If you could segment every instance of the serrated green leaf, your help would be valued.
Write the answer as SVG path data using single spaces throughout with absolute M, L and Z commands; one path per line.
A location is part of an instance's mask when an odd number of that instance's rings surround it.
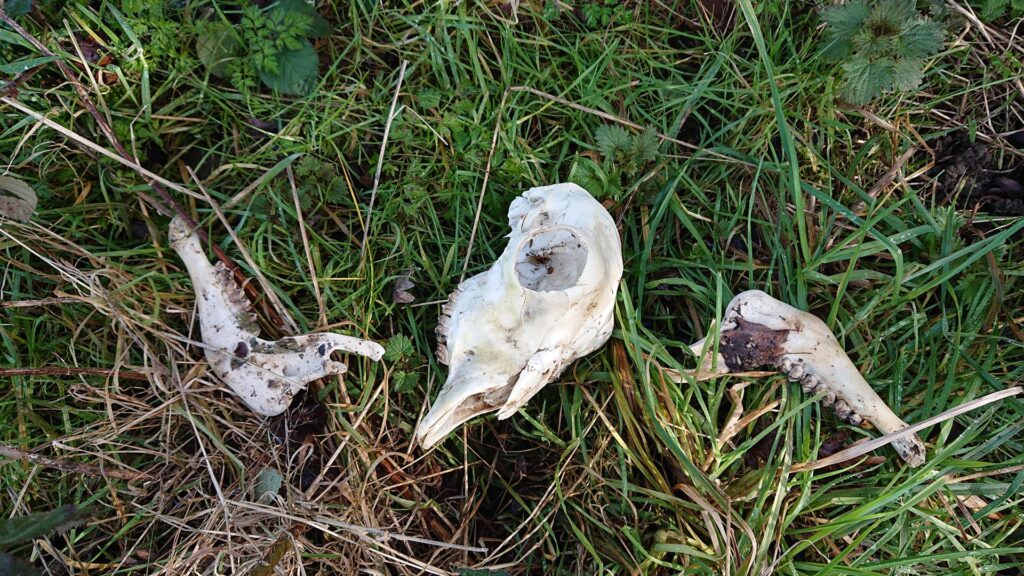
M 385 350 L 384 359 L 392 362 L 411 357 L 415 352 L 415 348 L 411 339 L 407 336 L 403 334 L 396 334 L 391 336 L 385 346 Z
M 826 23 L 831 34 L 841 37 L 850 37 L 860 29 L 870 14 L 870 8 L 865 0 L 855 0 L 850 2 L 822 9 L 821 16 L 822 20 Z
M 897 54 L 902 58 L 923 59 L 935 54 L 941 50 L 945 34 L 942 25 L 934 21 L 922 19 L 917 19 L 907 24 L 899 38 L 899 44 L 895 49 Z
M 393 388 L 394 392 L 399 393 L 405 393 L 413 390 L 417 387 L 419 380 L 419 374 L 415 372 L 396 371 L 392 374 Z
M 234 58 L 238 57 L 241 51 L 241 45 L 236 36 L 225 22 L 212 22 L 201 27 L 196 38 L 196 51 L 199 59 L 213 75 L 222 78 L 226 76 L 229 63 Z
M 304 35 L 310 38 L 316 38 L 328 36 L 332 31 L 330 25 L 327 20 L 318 13 L 314 6 L 303 0 L 281 0 L 273 7 L 283 11 L 301 14 L 311 17 L 309 23 L 305 26 Z
M 883 92 L 890 89 L 893 84 L 894 62 L 889 59 L 881 59 L 874 61 L 861 57 L 855 57 L 843 65 L 846 75 L 846 83 L 841 94 L 844 99 L 854 104 L 865 104 L 869 101 Z
M 0 520 L 0 547 L 5 547 L 29 541 L 66 527 L 79 518 L 80 512 L 76 506 L 66 505 L 50 511 L 35 513 L 23 516 Z
M 917 17 L 917 13 L 916 2 L 909 0 L 880 0 L 873 5 L 869 19 L 880 24 L 894 24 L 898 25 L 911 20 Z
M 629 149 L 632 145 L 632 137 L 623 127 L 616 125 L 602 125 L 595 130 L 595 143 L 598 150 L 610 160 L 614 160 L 617 155 Z
M 893 87 L 897 90 L 913 90 L 918 88 L 923 80 L 924 74 L 924 61 L 920 59 L 905 58 L 896 61 L 893 68 Z
M 4 8 L 7 14 L 12 17 L 22 16 L 31 12 L 33 4 L 33 0 L 7 0 L 4 6 Z
M 264 84 L 271 89 L 284 93 L 303 96 L 310 93 L 317 83 L 319 68 L 319 62 L 314 48 L 308 40 L 302 39 L 300 48 L 296 50 L 286 50 L 279 53 L 276 60 L 276 70 L 272 72 L 264 70 L 260 71 L 260 77 Z
M 1002 16 L 1010 5 L 1010 0 L 985 0 L 985 1 L 980 10 L 980 17 L 985 22 L 990 22 Z
M 26 561 L 6 553 L 0 553 L 0 575 L 5 576 L 39 576 L 40 572 L 30 563 Z

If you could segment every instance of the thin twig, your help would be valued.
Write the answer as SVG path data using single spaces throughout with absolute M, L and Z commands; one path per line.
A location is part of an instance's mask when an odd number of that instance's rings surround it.
M 964 403 L 914 425 L 850 447 L 831 456 L 806 463 L 797 464 L 792 467 L 791 472 L 809 471 L 845 462 L 859 457 L 919 431 L 967 412 L 1021 393 L 1022 389 L 1019 385 L 1011 388 L 990 394 Z
M 119 470 L 113 470 L 98 466 L 74 463 L 44 456 L 5 445 L 0 445 L 0 456 L 14 460 L 25 461 L 31 464 L 53 469 L 92 476 L 121 479 L 126 481 L 151 480 L 152 476 L 142 472 Z
M 24 376 L 58 376 L 62 377 L 83 376 L 101 376 L 108 377 L 115 374 L 119 379 L 141 381 L 148 381 L 149 376 L 143 372 L 122 369 L 85 367 L 37 367 L 35 368 L 0 368 L 0 378 L 4 378 Z
M 368 236 L 371 228 L 371 222 L 375 200 L 379 186 L 380 177 L 387 144 L 391 127 L 395 114 L 395 110 L 404 78 L 406 69 L 408 62 L 403 60 L 400 67 L 397 83 L 386 122 L 379 155 L 374 178 L 374 182 L 369 203 L 361 248 L 361 260 L 365 256 Z

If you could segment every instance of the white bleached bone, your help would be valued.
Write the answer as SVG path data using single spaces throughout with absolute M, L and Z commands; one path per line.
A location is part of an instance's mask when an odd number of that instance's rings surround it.
M 585 190 L 571 183 L 532 188 L 512 202 L 508 215 L 511 231 L 506 249 L 490 269 L 461 283 L 444 306 L 438 327 L 438 359 L 450 366 L 448 377 L 432 408 L 416 429 L 415 438 L 425 449 L 435 444 L 455 428 L 474 417 L 496 410 L 499 420 L 510 417 L 572 361 L 597 349 L 605 343 L 612 332 L 614 300 L 622 271 L 621 247 L 616 226 L 608 212 Z
M 287 409 L 293 397 L 311 381 L 330 375 L 344 373 L 347 369 L 345 364 L 331 359 L 331 354 L 338 350 L 357 354 L 379 360 L 385 351 L 381 346 L 371 341 L 333 333 L 316 333 L 282 338 L 276 341 L 269 341 L 258 338 L 259 330 L 248 300 L 223 264 L 211 265 L 198 238 L 180 218 L 175 218 L 170 224 L 169 241 L 186 266 L 196 292 L 202 339 L 207 360 L 214 373 L 254 411 L 265 416 L 277 415 Z
M 849 358 L 825 323 L 815 316 L 779 301 L 760 291 L 754 290 L 740 293 L 729 303 L 719 332 L 718 355 L 713 357 L 706 338 L 692 345 L 691 349 L 700 359 L 705 371 L 714 359 L 716 372 L 723 374 L 733 371 L 744 371 L 770 366 L 787 375 L 791 381 L 800 382 L 804 392 L 824 393 L 823 404 L 832 405 L 838 416 L 857 425 L 865 418 L 884 434 L 907 428 L 907 424 L 895 414 L 869 385 Z M 911 466 L 919 466 L 925 462 L 925 446 L 916 434 L 893 441 L 893 448 Z

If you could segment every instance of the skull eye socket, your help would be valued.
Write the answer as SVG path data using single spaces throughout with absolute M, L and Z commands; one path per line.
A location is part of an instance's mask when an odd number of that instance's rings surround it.
M 588 257 L 588 250 L 583 240 L 570 230 L 563 228 L 548 228 L 539 230 L 522 243 L 516 255 L 515 271 L 520 284 L 527 289 L 541 292 L 566 290 L 576 285 L 585 267 Z

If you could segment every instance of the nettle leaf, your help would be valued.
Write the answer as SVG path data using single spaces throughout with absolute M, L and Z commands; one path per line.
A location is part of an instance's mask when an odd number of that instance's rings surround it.
M 23 222 L 28 221 L 35 211 L 38 199 L 36 194 L 32 187 L 20 179 L 12 176 L 0 176 L 0 216 Z
M 824 9 L 821 14 L 822 20 L 827 24 L 824 54 L 825 58 L 840 59 L 849 54 L 852 49 L 851 39 L 863 26 L 870 13 L 869 5 L 863 0 L 854 0 L 854 1 Z
M 854 104 L 864 104 L 893 86 L 895 63 L 890 59 L 885 58 L 872 61 L 862 57 L 854 57 L 848 62 L 843 64 L 847 80 L 841 94 L 844 99 Z
M 301 96 L 309 94 L 316 85 L 319 71 L 319 61 L 314 48 L 308 40 L 302 39 L 300 48 L 295 50 L 286 50 L 278 53 L 276 63 L 276 71 L 261 70 L 260 77 L 266 86 L 279 92 Z
M 899 38 L 899 45 L 896 53 L 903 58 L 916 59 L 926 58 L 940 51 L 942 47 L 945 33 L 942 25 L 934 21 L 922 19 L 917 19 L 906 26 Z
M 917 15 L 916 2 L 905 0 L 880 0 L 872 6 L 869 25 L 875 25 L 886 28 L 892 25 L 898 26 L 903 23 L 914 19 Z
M 896 61 L 893 68 L 893 87 L 897 90 L 913 90 L 918 88 L 922 83 L 924 76 L 924 63 L 923 59 L 905 58 Z
M 0 548 L 30 541 L 36 538 L 44 536 L 54 531 L 66 529 L 80 518 L 80 511 L 76 506 L 66 505 L 50 511 L 35 513 L 23 516 L 0 520 Z
M 196 41 L 196 51 L 199 59 L 213 75 L 221 78 L 226 77 L 231 60 L 239 56 L 242 46 L 228 24 L 221 22 L 209 22 L 200 27 Z
M 982 6 L 980 12 L 981 19 L 985 22 L 989 22 L 1002 16 L 1010 5 L 1010 0 L 986 0 Z

